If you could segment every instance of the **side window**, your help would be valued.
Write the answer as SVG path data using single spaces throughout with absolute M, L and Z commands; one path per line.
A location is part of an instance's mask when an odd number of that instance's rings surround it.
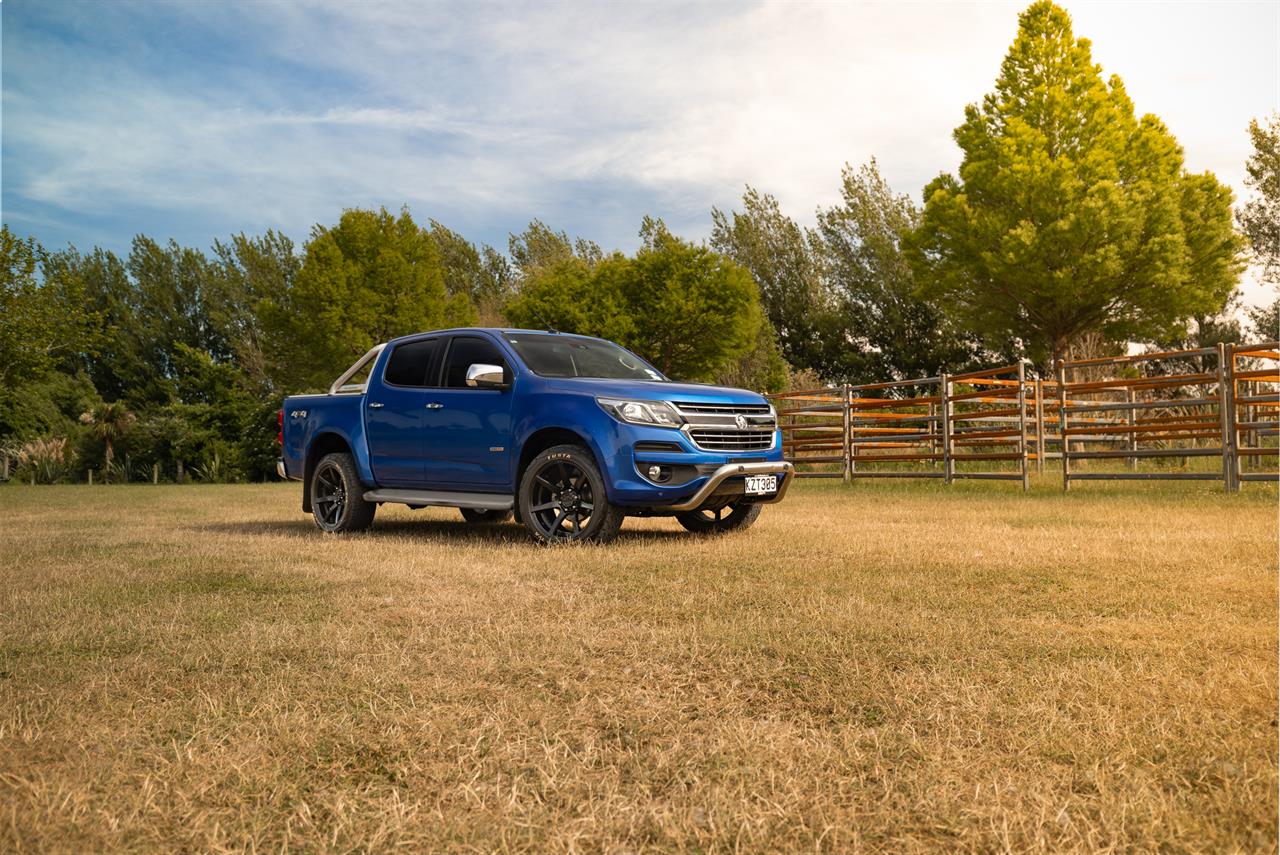
M 407 343 L 396 346 L 389 359 L 384 374 L 384 382 L 390 385 L 406 387 L 424 387 L 430 385 L 427 376 L 439 343 L 439 339 L 427 339 Z
M 442 385 L 449 388 L 467 388 L 465 380 L 468 367 L 473 364 L 484 364 L 499 365 L 503 367 L 504 381 L 510 382 L 511 376 L 509 367 L 500 350 L 490 340 L 472 337 L 459 337 L 453 339 L 449 348 Z

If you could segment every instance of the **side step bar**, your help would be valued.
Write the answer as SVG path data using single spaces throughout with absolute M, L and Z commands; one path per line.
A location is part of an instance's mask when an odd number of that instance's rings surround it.
M 511 510 L 514 505 L 514 497 L 510 495 L 482 493 L 437 491 L 395 488 L 368 490 L 362 497 L 367 501 L 383 503 L 399 503 L 415 506 L 437 506 L 492 510 Z

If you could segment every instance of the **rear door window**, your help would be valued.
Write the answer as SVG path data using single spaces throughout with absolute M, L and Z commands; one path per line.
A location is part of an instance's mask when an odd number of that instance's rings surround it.
M 392 352 L 384 372 L 384 382 L 389 385 L 405 387 L 423 387 L 434 385 L 429 380 L 429 373 L 434 361 L 440 340 L 433 338 L 404 343 L 396 346 Z

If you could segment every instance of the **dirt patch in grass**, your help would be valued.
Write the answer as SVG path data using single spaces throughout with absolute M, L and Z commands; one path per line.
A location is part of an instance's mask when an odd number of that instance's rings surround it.
M 1064 496 L 1048 481 L 1024 498 L 1005 485 L 803 484 L 743 535 L 699 540 L 665 519 L 630 520 L 615 545 L 574 549 L 537 548 L 515 524 L 469 528 L 454 511 L 384 509 L 370 534 L 324 538 L 298 513 L 297 486 L 0 488 L 0 689 L 0 849 L 16 851 L 302 849 L 830 851 L 1275 851 L 1277 838 L 1277 493 L 1261 487 L 1231 498 L 1196 486 L 1090 485 Z

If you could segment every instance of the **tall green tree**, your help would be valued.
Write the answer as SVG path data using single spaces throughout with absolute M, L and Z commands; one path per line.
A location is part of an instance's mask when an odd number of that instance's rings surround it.
M 229 361 L 235 357 L 234 341 L 221 272 L 216 264 L 199 249 L 182 246 L 172 239 L 163 244 L 143 234 L 134 239 L 126 266 L 133 281 L 138 321 L 134 330 L 143 356 L 171 385 L 176 375 L 176 348 L 181 345 L 210 353 L 216 360 Z
M 50 277 L 49 256 L 33 238 L 21 239 L 4 225 L 0 230 L 0 389 L 11 389 L 39 379 L 78 353 L 95 349 L 99 343 L 97 332 L 100 320 L 87 301 L 82 280 L 72 277 Z
M 1239 224 L 1249 241 L 1254 258 L 1260 266 L 1263 281 L 1273 288 L 1280 288 L 1280 114 L 1274 113 L 1263 123 L 1255 119 L 1250 123 L 1249 132 L 1254 150 L 1246 164 L 1246 184 L 1254 194 L 1239 213 Z M 1280 337 L 1280 293 L 1270 305 L 1256 308 L 1248 312 L 1254 334 L 1260 338 L 1273 339 Z
M 482 322 L 499 322 L 504 305 L 513 294 L 514 278 L 510 264 L 505 257 L 488 245 L 476 246 L 461 235 L 432 219 L 428 233 L 435 244 L 439 255 L 446 289 L 450 295 L 465 294 L 479 312 Z
M 1242 208 L 1239 218 L 1240 225 L 1248 239 L 1254 256 L 1261 266 L 1264 281 L 1274 285 L 1280 285 L 1280 113 L 1273 113 L 1264 123 L 1255 119 L 1250 122 L 1249 134 L 1254 149 L 1246 164 L 1246 186 L 1252 190 L 1254 195 Z
M 0 386 L 11 386 L 21 378 L 46 372 L 53 364 L 51 349 L 56 346 L 57 335 L 47 296 L 41 289 L 37 273 L 44 252 L 33 238 L 21 239 L 6 227 L 0 228 Z
M 282 302 L 291 291 L 303 262 L 291 237 L 269 229 L 264 235 L 252 236 L 242 233 L 232 236 L 228 242 L 214 241 L 214 255 L 219 266 L 218 299 L 211 311 L 216 324 L 224 330 L 245 382 L 264 393 L 276 391 L 272 379 L 281 373 L 283 366 L 270 362 L 271 347 L 261 321 L 261 306 Z
M 673 378 L 685 380 L 710 380 L 755 344 L 762 318 L 756 286 L 748 271 L 722 255 L 674 236 L 661 221 L 646 217 L 640 233 L 644 243 L 633 258 L 615 253 L 592 262 L 575 253 L 531 267 L 519 296 L 508 306 L 508 315 L 516 325 L 539 328 L 549 325 L 561 331 L 611 338 L 636 352 Z
M 838 319 L 839 339 L 860 345 L 861 357 L 848 367 L 847 378 L 868 382 L 905 379 L 971 367 L 983 352 L 976 338 L 962 330 L 932 301 L 920 296 L 902 243 L 919 224 L 919 212 L 907 196 L 893 192 L 873 160 L 857 169 L 847 165 L 842 172 L 841 203 L 818 214 L 818 228 L 826 276 Z
M 1018 35 L 1005 58 L 993 92 L 969 108 L 954 136 L 964 155 L 958 176 L 941 175 L 926 187 L 923 221 L 911 240 L 915 270 L 928 295 L 937 298 L 964 323 L 995 342 L 1013 339 L 1042 364 L 1062 354 L 1074 337 L 1094 330 L 1114 340 L 1147 340 L 1171 335 L 1194 315 L 1215 315 L 1232 295 L 1240 270 L 1241 240 L 1232 227 L 1231 192 L 1210 174 L 1187 174 L 1181 149 L 1157 116 L 1138 117 L 1119 77 L 1105 81 L 1091 57 L 1089 41 L 1074 38 L 1069 14 L 1049 0 L 1038 0 L 1021 14 Z
M 718 209 L 712 210 L 711 246 L 747 269 L 752 275 L 758 287 L 762 307 L 774 331 L 783 356 L 791 365 L 813 369 L 824 376 L 833 378 L 844 373 L 850 343 L 832 341 L 840 338 L 833 300 L 825 284 L 822 257 L 817 236 L 803 229 L 782 211 L 775 197 L 748 186 L 742 198 L 742 210 L 726 213 Z
M 101 346 L 86 345 L 79 348 L 69 357 L 68 372 L 84 371 L 100 394 L 109 401 L 136 397 L 155 398 L 154 388 L 158 382 L 158 369 L 146 360 L 139 347 L 140 337 L 139 326 L 146 321 L 139 315 L 134 283 L 130 279 L 124 261 L 113 253 L 96 247 L 89 254 L 82 254 L 72 246 L 49 254 L 43 266 L 46 281 L 81 293 L 87 310 L 91 312 L 95 320 L 95 332 Z
M 428 233 L 414 222 L 407 209 L 394 216 L 385 209 L 377 211 L 350 208 L 333 227 L 315 226 L 293 285 L 285 293 L 262 303 L 262 321 L 281 369 L 279 385 L 289 392 L 303 388 L 323 388 L 367 349 L 390 338 L 419 331 L 474 322 L 476 313 L 466 293 L 448 294 L 437 246 Z
M 522 233 L 510 235 L 508 249 L 517 278 L 521 280 L 531 275 L 537 268 L 561 263 L 575 258 L 590 266 L 602 260 L 605 255 L 597 243 L 581 238 L 571 239 L 566 232 L 553 230 L 540 220 L 534 219 Z

